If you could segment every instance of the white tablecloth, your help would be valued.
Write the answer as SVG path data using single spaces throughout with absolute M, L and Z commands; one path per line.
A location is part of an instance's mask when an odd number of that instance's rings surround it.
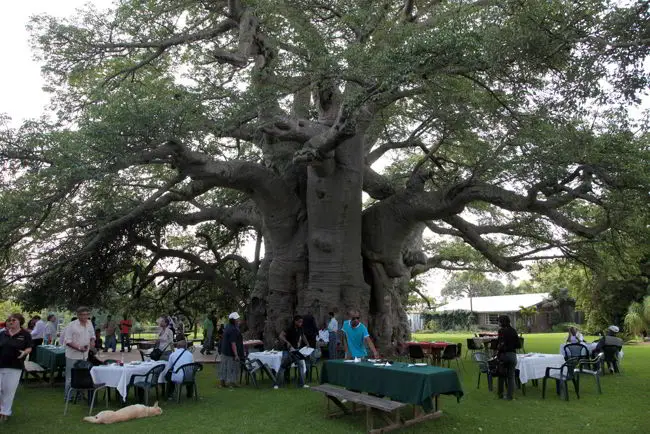
M 133 375 L 140 375 L 145 374 L 151 369 L 157 365 L 161 364 L 166 365 L 167 361 L 147 361 L 137 365 L 125 364 L 124 366 L 112 365 L 104 365 L 93 367 L 90 372 L 92 378 L 95 383 L 102 383 L 112 388 L 115 388 L 122 397 L 126 398 L 127 392 L 127 388 Z M 165 383 L 166 367 L 158 379 L 159 383 Z
M 259 360 L 265 365 L 277 373 L 279 370 L 281 365 L 283 352 L 279 351 L 274 353 L 270 353 L 265 351 L 266 352 L 256 352 L 247 354 L 250 360 Z
M 519 371 L 519 378 L 522 383 L 528 382 L 529 380 L 540 379 L 544 377 L 547 367 L 553 367 L 560 368 L 565 362 L 564 357 L 557 354 L 533 354 L 531 355 L 518 355 L 517 365 L 516 367 Z

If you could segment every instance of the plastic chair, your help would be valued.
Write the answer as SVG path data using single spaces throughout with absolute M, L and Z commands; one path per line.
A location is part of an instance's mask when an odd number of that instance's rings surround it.
M 465 359 L 467 357 L 470 352 L 470 350 L 473 354 L 477 352 L 482 352 L 483 348 L 483 346 L 482 345 L 477 343 L 474 339 L 468 337 L 467 342 L 467 351 L 465 355 Z
M 421 346 L 419 345 L 409 345 L 408 348 L 408 352 L 411 362 L 414 362 L 418 360 L 426 360 L 426 356 Z
M 523 336 L 519 336 L 519 347 L 516 351 L 516 352 L 521 353 L 525 353 L 525 345 L 524 347 L 525 340 Z
M 180 401 L 180 397 L 182 386 L 192 390 L 194 400 L 198 400 L 198 390 L 196 382 L 196 373 L 202 370 L 202 364 L 196 362 L 183 365 L 177 368 L 174 372 L 175 375 L 181 371 L 183 372 L 183 381 L 179 383 L 174 383 L 176 391 L 177 403 L 181 402 Z
M 565 360 L 574 359 L 582 360 L 585 359 L 589 359 L 590 357 L 588 348 L 584 345 L 579 343 L 575 343 L 571 344 L 566 344 L 563 349 Z
M 97 392 L 103 388 L 105 392 L 106 408 L 108 408 L 108 401 L 107 386 L 103 383 L 95 384 L 90 373 L 90 369 L 83 367 L 73 367 L 71 370 L 71 386 L 66 397 L 64 409 L 64 417 L 67 413 L 67 410 L 71 395 L 74 391 L 75 397 L 75 404 L 78 392 L 88 392 L 90 397 L 90 405 L 89 416 L 92 415 L 94 405 Z
M 166 368 L 166 364 L 158 364 L 152 368 L 145 374 L 136 374 L 132 376 L 128 388 L 133 387 L 144 390 L 144 401 L 145 405 L 149 405 L 149 391 L 154 387 L 156 392 L 156 397 L 159 401 L 159 378 L 161 374 Z M 137 378 L 142 378 L 142 381 L 136 381 Z
M 452 360 L 456 360 L 458 369 L 460 369 L 460 362 L 459 364 L 460 355 L 462 352 L 462 344 L 458 344 L 454 345 L 448 345 L 443 352 L 441 359 L 447 361 L 448 369 Z
M 482 352 L 477 351 L 472 354 L 472 359 L 478 366 L 479 370 L 478 374 L 477 389 L 481 387 L 480 386 L 481 374 L 486 374 L 488 382 L 488 390 L 491 392 L 493 389 L 493 378 L 491 369 L 488 362 L 488 358 L 486 354 Z
M 577 378 L 579 386 L 580 376 L 585 375 L 590 375 L 594 377 L 596 382 L 598 393 L 602 395 L 602 391 L 600 382 L 601 368 L 601 364 L 603 364 L 603 352 L 596 357 L 592 359 L 588 358 L 583 358 L 579 361 L 574 370 L 574 374 Z
M 575 365 L 572 361 L 568 361 L 559 368 L 553 367 L 547 367 L 545 375 L 543 379 L 542 398 L 545 399 L 547 379 L 551 378 L 556 381 L 556 392 L 560 395 L 564 394 L 565 400 L 569 401 L 568 385 L 568 381 L 574 382 L 573 383 L 577 398 L 579 399 L 579 385 L 575 375 L 574 374 Z

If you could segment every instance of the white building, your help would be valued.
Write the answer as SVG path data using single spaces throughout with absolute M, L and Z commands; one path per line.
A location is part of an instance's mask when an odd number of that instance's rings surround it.
M 508 315 L 513 325 L 516 323 L 518 313 L 522 307 L 527 308 L 538 305 L 549 298 L 549 293 L 536 293 L 534 294 L 522 294 L 466 298 L 457 300 L 437 308 L 437 312 L 444 311 L 471 311 L 477 314 L 479 326 L 494 326 L 498 325 L 498 315 Z

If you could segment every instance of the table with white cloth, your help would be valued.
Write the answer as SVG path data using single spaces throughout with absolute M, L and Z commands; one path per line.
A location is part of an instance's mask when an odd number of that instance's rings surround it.
M 123 366 L 117 365 L 102 365 L 93 367 L 90 372 L 93 380 L 96 384 L 103 383 L 108 387 L 115 388 L 124 400 L 127 396 L 127 388 L 131 380 L 134 375 L 144 375 L 157 365 L 166 365 L 167 361 L 147 361 L 145 362 L 134 362 L 128 363 Z M 168 368 L 167 366 L 158 378 L 159 383 L 165 383 L 165 375 Z
M 517 362 L 516 369 L 519 370 L 519 378 L 522 384 L 532 380 L 544 378 L 547 367 L 560 368 L 565 362 L 563 355 L 553 354 L 534 354 L 525 354 L 517 355 Z
M 281 365 L 283 355 L 283 351 L 265 351 L 261 352 L 254 352 L 248 354 L 248 360 L 258 360 L 276 373 L 279 372 Z

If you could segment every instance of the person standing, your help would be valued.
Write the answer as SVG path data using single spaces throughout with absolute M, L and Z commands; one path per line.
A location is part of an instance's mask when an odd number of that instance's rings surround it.
M 338 330 L 338 322 L 335 317 L 334 312 L 329 312 L 330 319 L 327 327 L 329 334 L 328 349 L 328 353 L 329 359 L 337 359 Z
M 43 321 L 39 315 L 33 317 L 37 320 L 31 332 L 32 344 L 32 352 L 36 351 L 36 347 L 43 344 L 44 339 L 44 335 L 47 325 L 45 321 Z
M 44 343 L 49 345 L 49 343 L 53 345 L 56 340 L 57 336 L 58 323 L 55 314 L 49 314 L 47 318 L 47 322 L 46 327 L 44 334 Z
M 239 374 L 241 360 L 244 356 L 243 338 L 239 328 L 240 320 L 240 315 L 236 312 L 232 312 L 229 316 L 229 322 L 224 329 L 224 333 L 222 341 L 221 352 L 221 365 L 220 378 L 222 387 L 236 387 L 236 380 Z
M 104 352 L 106 352 L 110 349 L 112 349 L 112 353 L 116 351 L 116 347 L 117 343 L 116 338 L 117 323 L 113 320 L 111 315 L 108 315 L 106 321 L 102 326 L 105 333 Z
M 366 345 L 372 352 L 374 357 L 379 358 L 378 353 L 370 337 L 366 326 L 360 322 L 360 314 L 358 310 L 353 310 L 349 312 L 350 320 L 344 322 L 344 324 L 342 328 L 344 340 L 343 340 L 346 359 L 367 357 L 367 352 Z
M 32 339 L 30 333 L 21 328 L 25 321 L 23 316 L 19 313 L 14 313 L 8 318 L 4 332 L 0 332 L 0 422 L 8 420 L 12 413 L 12 405 L 24 366 L 25 359 L 32 350 Z
M 204 339 L 203 346 L 201 350 L 201 354 L 205 354 L 210 355 L 213 349 L 214 335 L 214 329 L 215 325 L 214 320 L 214 313 L 210 312 L 212 313 L 208 314 L 203 322 Z
M 124 352 L 125 348 L 127 348 L 128 352 L 131 352 L 130 339 L 130 331 L 132 327 L 132 321 L 128 319 L 127 315 L 125 313 L 122 319 L 119 324 L 120 330 L 121 352 Z
M 500 399 L 512 400 L 515 384 L 515 373 L 517 361 L 516 351 L 520 346 L 520 341 L 517 331 L 511 326 L 510 319 L 507 315 L 500 315 L 498 319 L 500 326 L 498 333 L 497 344 L 497 354 L 499 363 L 502 365 L 505 375 L 499 375 L 498 392 Z M 504 389 L 504 384 L 507 380 L 507 392 L 505 396 L 503 395 Z
M 75 363 L 81 360 L 87 359 L 89 349 L 95 342 L 95 333 L 91 321 L 89 320 L 90 314 L 90 310 L 86 307 L 81 306 L 77 310 L 77 319 L 69 323 L 64 330 L 62 334 L 62 340 L 65 344 L 66 371 L 65 378 L 65 398 L 68 399 L 68 395 L 71 385 L 71 373 Z

